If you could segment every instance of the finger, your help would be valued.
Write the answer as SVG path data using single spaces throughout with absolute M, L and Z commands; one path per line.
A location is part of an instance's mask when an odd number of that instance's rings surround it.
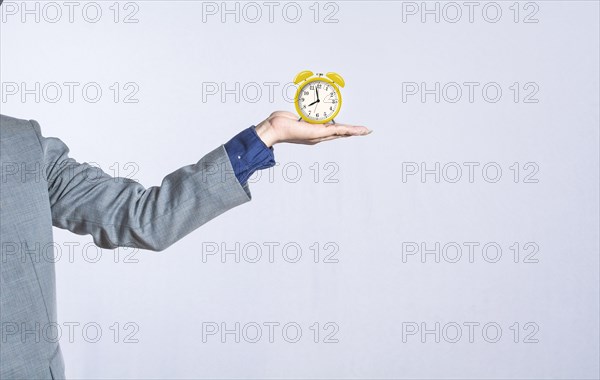
M 308 140 L 324 138 L 332 136 L 359 136 L 368 134 L 369 130 L 365 127 L 359 127 L 346 125 L 328 124 L 310 124 L 305 122 L 301 127 L 306 128 L 307 138 Z
M 346 136 L 327 136 L 329 137 L 317 138 L 313 139 L 305 140 L 306 143 L 312 144 L 316 144 L 321 142 L 328 141 L 340 138 Z
M 368 131 L 370 130 L 367 127 L 363 126 L 356 125 L 350 124 L 335 123 L 331 123 L 329 124 L 325 124 L 326 126 L 333 127 L 345 128 L 356 129 L 354 128 L 364 129 Z
M 363 126 L 356 126 L 340 124 L 332 124 L 319 130 L 320 134 L 318 137 L 325 137 L 337 135 L 338 136 L 346 136 L 344 135 L 354 136 L 365 135 L 370 133 L 369 129 Z
M 311 142 L 318 143 L 328 141 L 345 137 L 349 137 L 350 136 L 346 136 L 334 135 L 335 136 L 330 136 L 322 138 L 316 139 L 311 140 Z
M 335 135 L 331 136 L 308 140 L 309 143 L 314 144 L 327 141 L 333 140 L 341 138 L 353 137 L 350 135 Z

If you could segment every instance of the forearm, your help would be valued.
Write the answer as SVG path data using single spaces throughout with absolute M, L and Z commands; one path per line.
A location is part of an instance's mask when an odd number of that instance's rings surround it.
M 56 198 L 52 204 L 53 225 L 67 229 L 78 234 L 90 234 L 97 245 L 104 248 L 115 248 L 119 246 L 128 246 L 157 251 L 161 251 L 210 220 L 236 206 L 251 200 L 251 195 L 248 187 L 243 187 L 236 178 L 224 147 L 220 146 L 205 156 L 195 164 L 183 167 L 166 176 L 160 186 L 145 188 L 139 183 L 123 178 L 114 178 L 103 173 L 98 177 L 88 176 L 86 164 L 78 164 L 68 185 L 63 187 L 60 192 L 63 196 Z M 98 176 L 97 168 L 93 175 Z

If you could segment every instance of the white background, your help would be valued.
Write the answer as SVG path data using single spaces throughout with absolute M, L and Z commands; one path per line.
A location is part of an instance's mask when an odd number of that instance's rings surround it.
M 599 136 L 599 4 L 594 1 L 558 1 L 477 3 L 471 23 L 464 3 L 426 3 L 441 10 L 440 20 L 407 12 L 422 3 L 356 1 L 319 3 L 316 23 L 313 2 L 276 3 L 271 23 L 265 3 L 258 2 L 263 17 L 252 23 L 255 8 L 239 2 L 240 20 L 203 13 L 213 5 L 195 1 L 141 1 L 119 4 L 96 2 L 102 11 L 99 22 L 90 22 L 81 15 L 86 3 L 78 3 L 70 23 L 66 4 L 56 2 L 63 15 L 54 24 L 56 6 L 38 2 L 40 20 L 23 13 L 21 2 L 2 4 L 1 47 L 2 114 L 40 121 L 43 135 L 61 137 L 79 162 L 93 162 L 109 173 L 124 176 L 133 173 L 125 164 L 134 163 L 135 178 L 147 187 L 157 185 L 166 174 L 198 159 L 242 130 L 279 109 L 294 111 L 280 90 L 301 70 L 336 71 L 345 78 L 344 103 L 336 121 L 363 124 L 374 130 L 372 135 L 309 146 L 276 145 L 275 154 L 279 166 L 252 181 L 253 200 L 215 219 L 161 253 L 139 251 L 133 254 L 138 263 L 124 263 L 125 249 L 115 264 L 113 251 L 83 248 L 92 238 L 54 230 L 60 258 L 57 263 L 59 321 L 64 327 L 61 342 L 69 378 L 597 378 L 599 374 L 598 146 Z M 405 242 L 444 244 L 478 242 L 472 264 L 465 245 L 458 263 L 417 255 L 402 258 Z M 436 102 L 433 95 L 403 97 L 403 82 L 425 83 L 428 89 L 452 83 L 478 82 L 472 103 L 462 84 L 463 97 L 453 104 L 454 92 Z M 201 341 L 205 322 L 263 325 L 262 337 L 257 343 L 218 334 Z M 255 263 L 202 255 L 207 242 L 255 255 L 250 244 L 262 245 L 262 259 Z M 228 88 L 261 85 L 263 96 L 207 96 L 203 103 L 203 83 L 224 83 Z M 514 262 L 513 243 L 538 245 L 537 263 Z M 433 175 L 406 175 L 411 162 L 450 169 L 437 183 Z M 23 88 L 33 89 L 38 81 L 41 88 L 57 82 L 65 93 L 53 104 L 54 92 L 21 98 Z M 402 336 L 407 321 L 433 330 L 439 322 L 438 343 L 434 334 Z M 96 104 L 83 98 L 80 91 L 85 83 L 97 83 L 104 91 Z M 284 261 L 281 248 L 290 242 L 302 248 L 302 257 L 296 264 Z M 492 81 L 502 88 L 502 97 L 495 103 L 482 98 L 481 87 Z M 503 249 L 496 263 L 485 262 L 480 247 L 493 241 Z M 286 342 L 281 327 L 291 321 L 303 329 L 298 343 Z M 503 169 L 499 182 L 488 182 L 480 170 L 488 162 Z M 339 248 L 336 263 L 322 263 L 328 241 Z M 137 84 L 136 103 L 124 103 L 125 82 Z M 324 343 L 327 322 L 335 323 L 337 343 Z M 537 85 L 536 103 L 524 103 L 528 82 Z M 93 344 L 94 330 L 83 333 L 82 325 L 91 323 L 103 330 L 98 342 Z M 501 326 L 502 336 L 493 344 L 494 328 L 484 338 L 483 325 Z M 65 82 L 80 82 L 70 103 Z M 478 163 L 471 184 L 464 161 Z M 451 165 L 455 161 L 464 171 L 455 184 Z M 273 263 L 269 262 L 267 242 L 277 242 Z M 271 344 L 265 322 L 278 322 Z M 117 81 L 122 90 L 116 104 L 110 87 Z M 132 343 L 123 342 L 134 329 L 123 327 L 129 322 L 137 326 Z M 516 104 L 510 87 L 517 81 L 521 89 Z M 313 262 L 313 244 L 320 246 L 321 262 Z M 470 343 L 467 322 L 479 323 Z M 79 323 L 70 343 L 67 323 Z M 265 82 L 278 82 L 271 100 Z M 503 11 L 498 22 L 489 22 L 498 6 Z M 516 184 L 511 166 L 517 161 L 520 171 Z M 462 327 L 462 336 L 453 344 L 456 324 Z M 453 23 L 455 5 L 462 10 L 462 18 Z M 523 178 L 537 167 L 534 184 Z M 18 94 L 9 95 L 10 83 L 19 84 Z M 318 344 L 310 326 L 319 322 Z M 291 22 L 296 8 L 303 10 L 298 22 Z M 536 343 L 523 342 L 535 330 Z M 136 23 L 122 22 L 133 11 Z M 103 253 L 96 264 L 85 259 Z M 68 246 L 78 243 L 69 259 Z M 117 342 L 112 327 L 119 322 Z M 7 6 L 19 8 L 14 16 Z

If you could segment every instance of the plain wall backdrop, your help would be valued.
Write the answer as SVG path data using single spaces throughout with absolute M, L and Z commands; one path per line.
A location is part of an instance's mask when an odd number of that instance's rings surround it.
M 476 2 L 472 3 L 368 1 L 304 2 L 208 2 L 192 1 L 4 2 L 1 7 L 0 66 L 3 114 L 39 121 L 44 135 L 62 138 L 78 162 L 93 162 L 109 174 L 132 177 L 148 187 L 159 184 L 165 175 L 198 159 L 245 128 L 261 121 L 276 109 L 293 111 L 291 79 L 301 70 L 340 73 L 346 80 L 338 122 L 358 123 L 375 130 L 370 136 L 332 141 L 314 146 L 275 145 L 276 168 L 251 178 L 252 201 L 213 220 L 162 252 L 94 249 L 90 238 L 55 229 L 60 336 L 69 378 L 597 378 L 599 374 L 599 215 L 599 3 L 594 1 Z

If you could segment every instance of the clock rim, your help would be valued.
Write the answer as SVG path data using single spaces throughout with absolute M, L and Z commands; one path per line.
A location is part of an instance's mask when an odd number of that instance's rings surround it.
M 342 105 L 342 96 L 337 84 L 327 77 L 322 77 L 318 76 L 311 78 L 307 79 L 301 83 L 299 85 L 294 98 L 295 106 L 297 112 L 302 119 L 307 122 L 313 124 L 323 124 L 327 123 L 335 118 L 341 109 Z M 337 94 L 339 102 L 336 111 L 329 117 L 325 119 L 321 120 L 315 120 L 311 119 L 304 115 L 300 108 L 298 100 L 299 100 L 299 95 L 302 89 L 307 85 L 316 81 L 321 81 L 326 82 L 332 85 Z

